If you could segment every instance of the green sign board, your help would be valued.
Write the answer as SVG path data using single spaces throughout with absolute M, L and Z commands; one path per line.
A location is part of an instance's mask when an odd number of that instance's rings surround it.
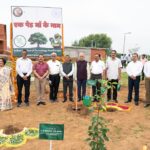
M 64 138 L 64 124 L 40 124 L 39 129 L 39 139 L 52 140 L 63 140 Z

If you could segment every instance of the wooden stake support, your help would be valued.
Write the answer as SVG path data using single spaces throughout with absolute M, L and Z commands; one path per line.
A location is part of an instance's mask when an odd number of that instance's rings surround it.
M 77 83 L 74 84 L 76 84 L 75 88 L 76 86 L 75 93 L 75 105 L 71 108 L 76 111 L 82 110 L 80 109 L 82 108 L 78 106 L 78 102 L 77 89 Z

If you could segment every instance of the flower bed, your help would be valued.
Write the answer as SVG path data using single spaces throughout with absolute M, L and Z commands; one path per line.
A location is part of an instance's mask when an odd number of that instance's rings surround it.
M 5 147 L 17 147 L 21 146 L 26 143 L 28 139 L 34 139 L 38 138 L 39 132 L 40 131 L 36 128 L 24 128 L 21 132 L 13 134 L 9 135 L 11 134 L 5 134 L 3 129 L 2 131 L 1 129 L 0 136 L 0 147 L 4 146 Z

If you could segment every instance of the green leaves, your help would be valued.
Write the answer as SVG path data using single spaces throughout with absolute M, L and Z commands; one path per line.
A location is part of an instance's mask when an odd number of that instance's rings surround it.
M 95 116 L 93 116 L 91 122 L 92 120 L 90 127 L 89 125 L 88 132 L 89 138 L 86 139 L 86 140 L 89 144 L 91 148 L 91 150 L 106 150 L 105 143 L 105 141 L 109 141 L 109 138 L 107 136 L 107 132 L 110 130 L 107 128 L 106 121 L 104 118 L 97 115 Z
M 105 143 L 105 141 L 109 141 L 109 138 L 107 136 L 107 132 L 110 130 L 107 127 L 107 122 L 104 118 L 100 116 L 100 111 L 106 111 L 106 107 L 104 102 L 105 100 L 104 96 L 103 96 L 107 90 L 108 89 L 113 87 L 110 86 L 112 85 L 108 83 L 109 81 L 99 79 L 101 80 L 96 80 L 96 82 L 98 81 L 101 85 L 100 89 L 97 89 L 96 93 L 98 93 L 92 97 L 93 99 L 95 98 L 100 101 L 97 104 L 96 102 L 96 106 L 90 107 L 90 112 L 93 112 L 95 110 L 97 111 L 97 115 L 92 117 L 91 122 L 91 124 L 88 129 L 88 136 L 89 136 L 86 140 L 91 148 L 91 150 L 106 150 Z M 99 93 L 101 94 L 98 94 Z
M 39 47 L 39 45 L 44 44 L 48 43 L 47 42 L 47 37 L 46 39 L 45 35 L 41 34 L 43 33 L 37 32 L 32 34 L 31 34 L 29 39 L 27 40 L 31 43 L 29 44 L 37 44 L 37 47 Z
M 110 37 L 109 37 L 105 34 L 91 34 L 87 36 L 82 38 L 78 41 L 73 41 L 75 42 L 71 45 L 75 46 L 88 47 L 106 48 L 110 48 L 112 43 L 112 41 Z

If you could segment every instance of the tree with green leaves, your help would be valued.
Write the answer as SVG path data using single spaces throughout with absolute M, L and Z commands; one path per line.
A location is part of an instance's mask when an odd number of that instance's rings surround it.
M 109 141 L 109 139 L 107 135 L 107 133 L 109 130 L 107 127 L 107 122 L 104 118 L 100 116 L 100 111 L 106 111 L 105 100 L 103 97 L 103 96 L 107 90 L 107 89 L 112 88 L 108 85 L 108 81 L 104 80 L 99 80 L 97 81 L 101 83 L 101 86 L 99 90 L 101 91 L 101 94 L 99 95 L 97 95 L 97 93 L 94 97 L 96 96 L 99 101 L 100 102 L 96 103 L 96 107 L 90 107 L 90 112 L 97 111 L 97 114 L 93 116 L 91 120 L 91 124 L 88 129 L 88 133 L 89 137 L 86 140 L 88 141 L 89 145 L 91 148 L 91 150 L 106 150 L 105 141 Z M 95 85 L 96 87 L 96 83 L 95 81 Z M 97 90 L 96 94 L 97 92 L 98 92 Z M 93 82 L 94 84 L 94 81 Z
M 74 42 L 72 45 L 73 46 L 90 47 L 101 48 L 111 48 L 112 41 L 110 37 L 107 36 L 107 34 L 91 34 L 87 36 L 82 38 L 78 41 L 77 40 L 75 41 Z
M 31 34 L 30 38 L 27 40 L 31 43 L 29 44 L 37 44 L 38 49 L 40 46 L 40 45 L 45 44 L 47 43 L 47 39 L 44 34 L 40 33 L 41 32 L 37 32 L 32 34 Z

